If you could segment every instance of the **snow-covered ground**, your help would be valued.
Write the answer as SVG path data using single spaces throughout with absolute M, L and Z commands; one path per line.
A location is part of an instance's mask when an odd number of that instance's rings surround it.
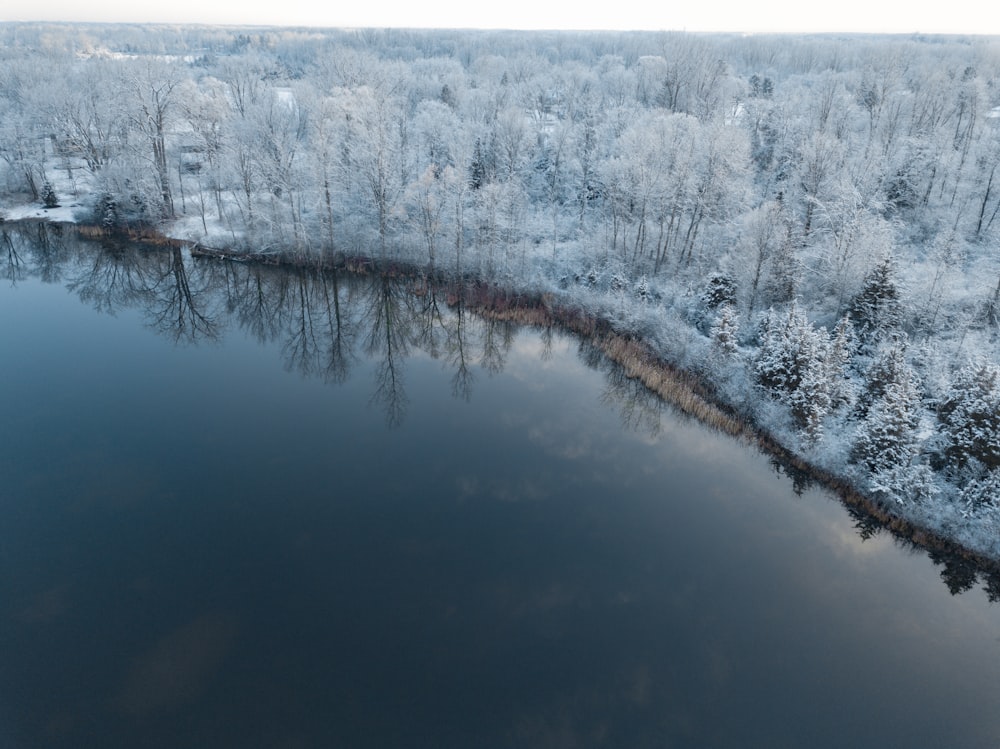
M 73 203 L 53 208 L 47 208 L 34 203 L 21 204 L 0 207 L 0 214 L 7 220 L 13 221 L 33 219 L 42 219 L 62 223 L 75 223 L 77 219 L 77 214 L 81 207 L 80 203 Z

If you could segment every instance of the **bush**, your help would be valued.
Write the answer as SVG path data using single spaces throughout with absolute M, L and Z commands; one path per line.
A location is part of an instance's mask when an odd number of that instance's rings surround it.
M 41 192 L 41 196 L 43 204 L 47 209 L 56 208 L 60 206 L 58 198 L 50 182 L 46 181 L 43 186 Z
M 104 193 L 98 199 L 95 205 L 94 212 L 94 223 L 109 231 L 118 228 L 120 224 L 119 214 L 117 202 L 113 196 L 109 193 Z

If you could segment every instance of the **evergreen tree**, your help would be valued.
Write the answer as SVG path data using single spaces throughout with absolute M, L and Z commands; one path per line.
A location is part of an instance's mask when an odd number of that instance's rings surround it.
M 941 431 L 946 439 L 945 455 L 958 466 L 963 468 L 973 460 L 987 470 L 1000 469 L 1000 367 L 983 359 L 963 368 L 956 377 L 938 410 Z
M 477 190 L 495 179 L 495 165 L 492 150 L 482 144 L 481 139 L 476 138 L 472 159 L 469 170 L 471 188 Z
M 820 354 L 809 362 L 798 388 L 788 396 L 793 418 L 807 446 L 815 446 L 823 439 L 823 421 L 832 409 L 830 382 L 827 375 L 826 358 Z
M 738 333 L 739 325 L 737 312 L 732 305 L 728 304 L 723 306 L 710 331 L 713 348 L 720 354 L 727 357 L 735 355 L 738 351 Z
M 442 86 L 440 94 L 440 100 L 445 104 L 453 109 L 457 109 L 458 103 L 454 93 L 447 83 Z
M 95 206 L 95 217 L 100 226 L 106 231 L 110 231 L 118 228 L 121 224 L 117 202 L 112 194 L 105 193 L 100 196 Z
M 924 503 L 936 496 L 939 492 L 934 473 L 928 465 L 921 463 L 906 465 L 896 465 L 876 470 L 869 479 L 869 487 L 874 494 L 893 500 L 900 504 L 908 502 Z
M 815 329 L 794 301 L 784 316 L 771 311 L 765 321 L 760 347 L 752 363 L 755 380 L 774 396 L 789 406 L 794 423 L 809 445 L 817 443 L 822 438 L 822 422 L 832 407 L 829 374 L 829 340 L 825 331 Z
M 59 207 L 59 201 L 54 189 L 50 182 L 46 181 L 43 185 L 41 192 L 41 198 L 45 207 L 50 209 Z
M 760 346 L 753 361 L 753 368 L 756 381 L 767 390 L 780 397 L 788 395 L 798 389 L 809 367 L 825 353 L 822 339 L 794 300 L 785 314 L 770 310 L 763 323 L 763 329 L 760 336 Z
M 772 253 L 768 260 L 768 268 L 760 283 L 760 300 L 764 305 L 773 304 L 785 304 L 793 299 L 800 285 L 802 266 L 796 254 L 796 247 L 801 239 L 791 230 L 791 226 L 783 226 L 784 236 L 776 243 Z
M 835 410 L 845 406 L 849 406 L 855 399 L 855 387 L 849 375 L 849 369 L 855 344 L 855 334 L 850 320 L 845 316 L 838 323 L 833 332 L 825 361 L 826 379 L 828 383 L 831 409 Z
M 714 273 L 709 278 L 700 296 L 700 301 L 707 309 L 714 310 L 726 305 L 732 305 L 736 304 L 737 282 L 730 276 L 723 273 Z
M 862 289 L 852 300 L 849 311 L 849 315 L 862 345 L 871 345 L 890 331 L 897 329 L 901 323 L 902 313 L 899 290 L 894 279 L 894 265 L 891 257 L 885 257 L 865 278 Z
M 972 513 L 979 512 L 985 509 L 995 509 L 1000 508 L 1000 470 L 990 470 L 982 478 L 971 481 L 962 492 L 961 500 L 965 507 L 966 511 Z
M 635 295 L 637 299 L 643 302 L 649 302 L 652 296 L 647 277 L 643 274 L 637 282 L 635 286 Z
M 900 468 L 908 468 L 918 453 L 920 444 L 917 434 L 920 418 L 921 400 L 915 379 L 910 376 L 887 384 L 881 397 L 874 403 L 858 429 L 852 451 L 852 459 L 874 473 Z
M 865 385 L 858 399 L 857 412 L 860 417 L 865 417 L 874 403 L 883 397 L 890 385 L 900 383 L 913 376 L 905 359 L 906 343 L 904 338 L 882 347 L 865 376 Z

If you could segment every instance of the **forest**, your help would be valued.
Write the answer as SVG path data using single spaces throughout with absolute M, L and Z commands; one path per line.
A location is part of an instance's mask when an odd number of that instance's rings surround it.
M 360 256 L 491 283 L 571 304 L 644 341 L 665 360 L 699 375 L 726 404 L 810 463 L 850 482 L 894 514 L 997 561 L 1000 554 L 1000 39 L 988 37 L 361 30 L 27 24 L 0 24 L 0 221 L 70 209 L 75 220 L 113 232 L 141 227 L 206 247 L 315 262 Z

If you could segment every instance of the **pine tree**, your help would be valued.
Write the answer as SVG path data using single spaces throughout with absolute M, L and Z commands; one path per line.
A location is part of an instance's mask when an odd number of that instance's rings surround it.
M 855 296 L 850 305 L 849 314 L 861 343 L 865 345 L 874 343 L 888 332 L 898 328 L 902 319 L 902 310 L 899 290 L 894 279 L 894 265 L 891 257 L 885 257 L 866 277 L 861 291 Z
M 832 406 L 829 363 L 830 341 L 824 330 L 814 328 L 794 301 L 784 316 L 771 311 L 765 321 L 759 349 L 752 363 L 754 375 L 758 383 L 790 407 L 793 421 L 808 445 L 816 444 L 822 437 L 822 423 Z
M 636 298 L 643 302 L 647 302 L 650 301 L 651 293 L 649 286 L 647 277 L 643 274 L 637 282 L 635 286 L 635 292 Z
M 984 477 L 970 482 L 963 491 L 961 495 L 961 500 L 967 512 L 974 513 L 990 508 L 1000 508 L 1000 470 L 990 470 Z
M 848 373 L 855 344 L 855 334 L 850 320 L 845 316 L 838 323 L 833 332 L 825 361 L 826 379 L 828 383 L 831 409 L 836 410 L 842 407 L 850 405 L 855 399 L 855 389 Z
M 117 201 L 110 193 L 103 193 L 99 199 L 95 207 L 95 216 L 102 227 L 106 231 L 110 231 L 120 226 L 120 220 Z
M 445 104 L 453 109 L 457 109 L 458 103 L 456 97 L 448 84 L 443 84 L 440 94 L 440 100 Z
M 784 304 L 795 298 L 796 290 L 800 285 L 801 265 L 795 250 L 801 238 L 795 236 L 789 225 L 785 230 L 785 237 L 777 243 L 769 260 L 769 268 L 768 273 L 762 280 L 760 297 L 763 304 Z
M 962 368 L 938 409 L 940 427 L 946 441 L 945 455 L 961 468 L 974 461 L 987 470 L 1000 469 L 1000 367 L 984 359 Z
M 882 395 L 871 407 L 867 416 L 858 429 L 852 451 L 852 459 L 874 473 L 883 472 L 890 469 L 907 468 L 918 454 L 920 444 L 917 434 L 921 407 L 920 396 L 915 379 L 911 377 L 904 377 L 901 381 L 888 383 Z
M 811 360 L 805 371 L 798 388 L 788 396 L 793 418 L 806 445 L 811 447 L 819 443 L 823 437 L 823 421 L 832 409 L 832 404 L 825 357 L 820 355 Z
M 894 500 L 900 504 L 908 502 L 919 503 L 927 502 L 939 493 L 933 470 L 923 462 L 903 466 L 897 465 L 877 470 L 869 478 L 869 487 L 873 493 Z
M 891 384 L 900 383 L 913 376 L 905 357 L 906 345 L 906 339 L 901 339 L 882 347 L 879 351 L 875 360 L 867 372 L 865 378 L 865 386 L 858 399 L 857 408 L 858 415 L 862 417 L 866 416 L 872 405 L 884 396 L 887 389 Z
M 700 301 L 707 309 L 714 310 L 726 305 L 732 305 L 736 303 L 737 284 L 733 278 L 723 273 L 714 273 L 709 278 L 705 287 L 700 296 Z
M 738 351 L 738 332 L 739 326 L 738 317 L 735 308 L 728 304 L 723 306 L 710 331 L 713 349 L 722 355 L 727 357 L 735 355 Z
M 792 393 L 798 389 L 807 370 L 816 359 L 821 359 L 825 353 L 822 339 L 794 300 L 786 313 L 782 314 L 771 310 L 764 320 L 759 349 L 753 361 L 754 375 L 759 384 L 779 397 Z
M 482 143 L 481 139 L 476 138 L 472 159 L 469 169 L 471 189 L 477 190 L 494 180 L 496 172 L 494 154 L 490 148 Z

